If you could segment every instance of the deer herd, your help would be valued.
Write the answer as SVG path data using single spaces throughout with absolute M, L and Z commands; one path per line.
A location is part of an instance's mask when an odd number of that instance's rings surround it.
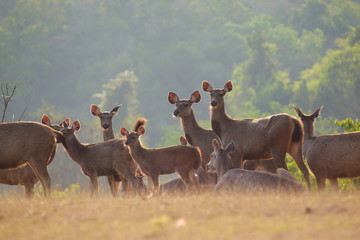
M 233 119 L 225 112 L 225 95 L 233 89 L 232 81 L 226 82 L 223 89 L 215 89 L 206 81 L 202 81 L 202 89 L 210 95 L 210 120 L 212 129 L 204 129 L 197 122 L 192 105 L 201 101 L 200 91 L 193 92 L 189 99 L 181 99 L 173 92 L 168 93 L 168 102 L 175 105 L 174 116 L 180 119 L 185 138 L 181 136 L 179 145 L 157 148 L 147 148 L 141 143 L 140 137 L 145 134 L 146 119 L 138 118 L 130 132 L 124 127 L 119 128 L 122 138 L 115 138 L 112 126 L 112 119 L 118 112 L 120 105 L 109 111 L 102 112 L 98 106 L 91 104 L 90 111 L 93 116 L 100 119 L 104 142 L 90 144 L 81 143 L 75 133 L 80 130 L 80 121 L 76 120 L 71 124 L 68 118 L 59 124 L 52 125 L 48 116 L 43 115 L 41 123 L 20 121 L 0 124 L 0 183 L 12 185 L 23 185 L 28 199 L 34 195 L 34 186 L 39 180 L 43 187 L 45 196 L 49 196 L 51 191 L 51 179 L 46 166 L 51 163 L 55 155 L 58 142 L 62 143 L 70 158 L 80 166 L 83 173 L 90 179 L 90 195 L 98 195 L 98 177 L 106 175 L 112 196 L 117 196 L 120 183 L 122 196 L 137 195 L 142 196 L 168 194 L 175 192 L 188 192 L 199 193 L 205 190 L 213 190 L 217 192 L 235 191 L 242 192 L 287 192 L 291 193 L 305 191 L 305 187 L 288 171 L 285 159 L 287 153 L 292 157 L 302 173 L 308 189 L 310 189 L 309 171 L 304 162 L 305 158 L 311 171 L 315 176 L 318 190 L 324 190 L 326 178 L 333 189 L 339 190 L 337 178 L 351 178 L 360 176 L 360 132 L 314 136 L 314 121 L 319 115 L 322 107 L 310 115 L 302 113 L 300 109 L 294 106 L 300 119 L 284 113 L 257 119 Z M 159 175 L 177 173 L 179 177 L 160 186 Z M 148 186 L 142 181 L 145 175 L 148 180 Z

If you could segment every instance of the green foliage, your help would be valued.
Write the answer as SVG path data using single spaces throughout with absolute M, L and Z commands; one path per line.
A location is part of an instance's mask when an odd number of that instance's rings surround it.
M 356 120 L 355 118 L 355 123 L 351 118 L 347 118 L 344 120 L 340 121 L 336 119 L 335 121 L 334 119 L 334 123 L 338 126 L 342 127 L 345 131 L 345 132 L 349 132 L 360 131 L 360 123 L 357 118 Z

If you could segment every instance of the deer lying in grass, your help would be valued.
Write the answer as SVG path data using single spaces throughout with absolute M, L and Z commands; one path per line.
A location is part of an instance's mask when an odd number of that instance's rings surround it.
M 217 177 L 216 172 L 206 172 L 203 168 L 199 168 L 196 173 L 201 189 L 208 188 L 206 189 L 212 188 L 216 185 L 217 181 Z M 168 193 L 185 192 L 186 188 L 185 184 L 184 183 L 181 179 L 182 178 L 176 178 L 164 184 L 160 185 L 160 192 L 163 193 Z M 181 145 L 186 146 L 187 144 L 187 140 L 182 136 L 181 135 L 180 140 Z
M 300 109 L 295 106 L 294 107 L 304 125 L 305 136 L 303 146 L 303 153 L 308 163 L 310 169 L 315 176 L 318 190 L 324 190 L 326 178 L 327 180 L 328 178 L 332 188 L 335 190 L 339 189 L 337 178 L 352 178 L 360 176 L 360 132 L 354 132 L 339 134 L 331 134 L 327 135 L 313 136 L 314 130 L 314 121 L 319 115 L 323 107 L 318 108 L 312 115 L 303 114 Z
M 84 174 L 90 178 L 90 191 L 92 196 L 98 193 L 98 177 L 101 176 L 117 175 L 121 174 L 123 176 L 131 183 L 132 191 L 133 192 L 137 191 L 139 194 L 143 194 L 146 188 L 141 178 L 137 178 L 135 175 L 136 170 L 138 167 L 137 163 L 132 159 L 127 148 L 124 144 L 124 139 L 115 139 L 104 142 L 93 144 L 81 144 L 74 132 L 80 131 L 80 123 L 77 119 L 70 128 L 65 122 L 64 127 L 61 131 L 64 135 L 66 145 L 65 147 L 70 158 L 79 164 Z
M 18 168 L 8 169 L 0 169 L 0 183 L 2 184 L 15 185 L 21 185 L 23 186 L 25 190 L 25 194 L 26 198 L 32 198 L 34 194 L 34 188 L 35 184 L 39 182 L 39 180 L 29 164 L 26 163 L 25 165 L 17 167 Z M 51 125 L 50 120 L 47 115 L 43 115 L 42 119 L 42 123 L 54 129 L 59 130 L 59 125 Z M 56 146 L 55 146 L 48 163 L 49 164 L 51 163 L 55 155 L 56 151 Z
M 99 117 L 100 121 L 101 128 L 103 129 L 103 137 L 104 141 L 108 141 L 109 140 L 114 139 L 114 135 L 112 125 L 112 118 L 117 114 L 120 107 L 120 105 L 115 107 L 110 111 L 106 111 L 102 112 L 101 111 L 99 107 L 93 104 L 92 106 L 91 104 L 90 110 L 91 114 L 96 117 Z M 116 196 L 118 192 L 119 184 L 121 181 L 122 185 L 122 192 L 125 196 L 129 191 L 128 186 L 128 182 L 123 176 L 119 175 L 114 175 L 116 176 L 110 175 L 112 176 L 107 176 L 107 177 L 109 184 L 110 190 L 113 196 Z
M 47 171 L 47 166 L 56 147 L 57 138 L 63 141 L 63 134 L 43 124 L 32 122 L 23 122 L 17 122 L 1 123 L 0 126 L 0 169 L 9 169 L 24 166 L 27 162 L 38 179 L 41 181 L 44 191 L 44 196 L 50 196 L 51 190 L 51 179 Z
M 138 138 L 145 133 L 145 129 L 144 125 L 147 120 L 140 117 L 136 122 L 134 127 L 134 131 L 130 133 L 122 126 L 120 130 L 121 134 L 127 138 L 125 144 L 129 147 L 131 155 L 139 165 L 143 173 L 147 174 L 149 181 L 149 189 L 157 195 L 159 192 L 159 175 L 166 174 L 178 173 L 185 184 L 187 189 L 194 188 L 198 189 L 198 182 L 195 177 L 195 172 L 201 165 L 201 153 L 198 147 L 184 146 L 179 145 L 161 148 L 144 148 Z
M 231 154 L 233 163 L 233 168 L 243 168 L 243 160 L 274 159 L 278 167 L 287 168 L 285 160 L 286 152 L 292 156 L 305 178 L 308 188 L 310 188 L 310 184 L 309 173 L 307 168 L 303 161 L 302 155 L 303 129 L 301 121 L 287 114 L 282 114 L 272 115 L 264 118 L 256 119 L 233 119 L 226 114 L 225 109 L 225 95 L 233 89 L 231 80 L 225 84 L 223 89 L 213 89 L 209 82 L 203 81 L 202 86 L 204 91 L 210 93 L 211 99 L 210 117 L 213 131 L 219 136 L 223 144 L 226 145 L 234 139 L 235 151 Z
M 233 161 L 231 160 L 230 153 L 235 150 L 235 146 L 234 142 L 230 141 L 225 149 L 221 147 L 219 141 L 215 139 L 212 142 L 214 150 L 212 154 L 211 159 L 207 167 L 210 170 L 216 170 L 218 176 L 220 180 L 215 187 L 215 191 L 226 191 L 255 192 L 296 192 L 303 191 L 304 189 L 303 185 L 290 173 L 286 170 L 282 168 L 278 169 L 276 174 L 262 171 L 253 171 L 235 168 L 231 170 Z

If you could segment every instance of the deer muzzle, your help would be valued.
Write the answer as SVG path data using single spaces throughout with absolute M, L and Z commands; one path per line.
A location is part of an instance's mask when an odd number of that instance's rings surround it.
M 103 123 L 103 128 L 106 129 L 110 128 L 109 127 L 109 124 L 105 123 L 104 125 Z
M 214 99 L 212 102 L 211 100 L 211 105 L 212 107 L 216 107 L 217 105 L 217 103 Z
M 175 110 L 173 113 L 174 116 L 178 116 L 180 114 L 179 110 Z

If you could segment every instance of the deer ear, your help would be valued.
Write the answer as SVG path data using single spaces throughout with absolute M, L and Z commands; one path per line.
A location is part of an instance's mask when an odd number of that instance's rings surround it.
M 145 127 L 142 125 L 138 128 L 137 133 L 140 137 L 141 136 L 145 133 Z
M 174 93 L 173 92 L 169 92 L 168 95 L 168 100 L 170 104 L 176 104 L 179 100 L 178 96 Z
M 202 83 L 202 87 L 205 92 L 212 92 L 213 90 L 213 89 L 210 84 L 210 83 L 204 80 Z
M 213 139 L 212 144 L 214 151 L 218 151 L 220 144 L 218 140 L 217 139 Z
M 124 127 L 121 127 L 120 130 L 120 134 L 123 136 L 127 137 L 129 133 Z
M 233 152 L 235 149 L 235 145 L 233 141 L 230 141 L 226 147 L 226 151 L 229 152 Z
M 311 116 L 311 117 L 315 119 L 316 118 L 320 116 L 320 111 L 322 110 L 323 106 L 322 106 L 314 112 Z
M 41 122 L 46 125 L 49 126 L 51 125 L 49 117 L 45 114 L 44 114 L 41 119 Z
M 233 86 L 231 81 L 229 81 L 225 83 L 224 87 L 224 91 L 226 92 L 230 92 L 232 90 Z
M 93 116 L 100 116 L 101 112 L 99 107 L 93 104 L 92 104 L 90 108 L 90 111 Z
M 181 145 L 186 146 L 187 144 L 187 140 L 182 136 L 180 136 L 180 141 Z
M 76 132 L 80 130 L 80 122 L 81 121 L 77 120 L 72 124 L 72 129 Z
M 117 115 L 119 108 L 123 105 L 119 105 L 115 107 L 110 111 L 110 112 L 112 116 L 113 116 Z
M 193 93 L 192 94 L 190 98 L 190 100 L 192 103 L 196 103 L 200 102 L 201 98 L 201 96 L 199 92 L 200 91 L 196 91 Z
M 299 117 L 302 118 L 304 117 L 304 115 L 298 107 L 294 106 L 293 106 Z
M 66 118 L 64 121 L 69 127 L 70 124 L 70 118 Z

